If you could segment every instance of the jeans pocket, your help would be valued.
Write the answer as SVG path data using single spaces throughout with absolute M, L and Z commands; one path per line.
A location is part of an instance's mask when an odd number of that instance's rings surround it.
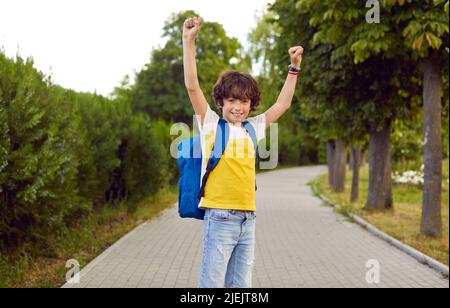
M 215 209 L 211 209 L 209 213 L 209 218 L 218 221 L 226 221 L 230 220 L 231 215 L 230 211 L 226 210 Z

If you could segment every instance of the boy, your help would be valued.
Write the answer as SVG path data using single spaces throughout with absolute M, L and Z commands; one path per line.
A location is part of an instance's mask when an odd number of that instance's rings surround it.
M 204 196 L 198 206 L 205 209 L 203 246 L 203 254 L 199 287 L 204 288 L 251 288 L 255 241 L 255 152 L 252 141 L 242 124 L 243 121 L 248 121 L 255 129 L 258 141 L 265 138 L 265 130 L 288 110 L 292 102 L 302 59 L 303 47 L 297 46 L 289 49 L 291 64 L 287 78 L 276 103 L 264 113 L 256 117 L 248 118 L 250 112 L 255 111 L 260 102 L 260 92 L 256 82 L 250 75 L 226 70 L 219 78 L 213 90 L 213 97 L 229 127 L 229 140 L 222 158 L 207 180 Z M 183 26 L 183 55 L 185 84 L 198 121 L 200 131 L 203 157 L 202 168 L 202 178 L 214 141 L 219 117 L 210 107 L 199 85 L 195 57 L 195 41 L 202 26 L 202 20 L 197 17 L 186 19 Z

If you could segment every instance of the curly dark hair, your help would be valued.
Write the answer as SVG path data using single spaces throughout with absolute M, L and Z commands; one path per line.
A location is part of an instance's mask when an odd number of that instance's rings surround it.
M 247 74 L 242 74 L 236 71 L 232 70 L 227 70 L 222 72 L 217 81 L 214 87 L 212 92 L 212 96 L 216 104 L 221 111 L 223 108 L 223 100 L 229 98 L 242 99 L 251 99 L 251 111 L 255 111 L 260 104 L 261 98 L 261 93 L 258 86 L 257 82 L 251 75 Z

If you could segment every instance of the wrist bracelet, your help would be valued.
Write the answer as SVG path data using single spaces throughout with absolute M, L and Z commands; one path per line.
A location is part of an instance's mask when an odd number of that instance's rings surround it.
M 288 68 L 289 68 L 289 72 L 293 72 L 300 73 L 301 69 L 301 67 L 295 67 L 291 65 L 289 65 Z

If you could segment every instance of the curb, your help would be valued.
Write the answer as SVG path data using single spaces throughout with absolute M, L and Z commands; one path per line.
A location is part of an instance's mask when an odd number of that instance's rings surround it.
M 117 247 L 124 241 L 125 241 L 132 235 L 140 229 L 144 227 L 148 222 L 144 222 L 133 229 L 131 230 L 106 249 L 82 268 L 79 274 L 80 279 L 80 283 L 74 283 L 64 282 L 66 283 L 59 288 L 71 288 L 80 284 L 83 277 L 91 271 L 96 265 L 102 261 Z
M 123 242 L 133 235 L 138 231 L 146 226 L 150 221 L 145 221 L 140 224 L 126 233 L 120 238 L 110 246 L 106 248 L 97 256 L 89 262 L 83 267 L 79 273 L 80 280 L 80 285 L 82 279 L 85 275 L 89 273 L 97 264 L 101 262 L 115 249 Z M 66 281 L 60 288 L 71 288 L 75 287 L 79 284 L 75 283 L 70 283 Z M 167 210 L 177 205 L 177 203 L 175 203 L 162 210 L 160 213 L 156 214 L 154 218 L 156 218 L 163 214 Z
M 419 262 L 432 268 L 437 271 L 442 275 L 447 278 L 449 277 L 449 267 L 436 260 L 431 257 L 426 255 L 421 252 L 383 232 L 360 217 L 351 213 L 348 213 L 349 217 L 354 220 L 354 222 L 364 228 L 369 232 L 387 242 L 393 246 L 409 255 L 415 259 Z M 328 198 L 323 195 L 318 193 L 315 188 L 311 186 L 315 194 L 327 204 L 335 208 L 338 208 L 338 206 L 332 203 Z

